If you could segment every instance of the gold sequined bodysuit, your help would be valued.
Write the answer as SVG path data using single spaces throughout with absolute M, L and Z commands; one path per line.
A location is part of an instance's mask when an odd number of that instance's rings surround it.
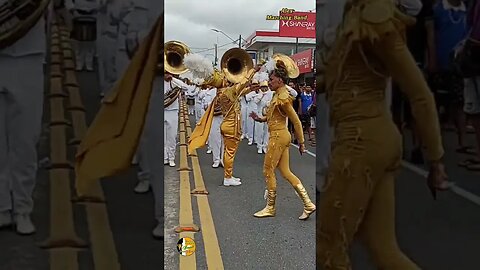
M 293 124 L 295 131 L 296 137 L 300 144 L 304 143 L 303 129 L 299 118 L 292 105 L 293 99 L 290 95 L 286 87 L 282 85 L 276 92 L 266 112 L 266 120 L 268 127 L 269 135 L 269 139 L 267 151 L 264 161 L 264 175 L 267 185 L 267 206 L 255 214 L 256 217 L 270 217 L 275 215 L 276 184 L 275 169 L 278 169 L 283 177 L 293 186 L 303 203 L 304 209 L 300 219 L 306 219 L 316 210 L 316 206 L 312 203 L 300 179 L 290 171 L 289 155 L 291 140 L 291 135 L 287 126 L 287 116 Z
M 325 73 L 326 90 L 331 112 L 331 123 L 335 132 L 335 139 L 332 145 L 332 155 L 320 202 L 319 222 L 317 226 L 317 254 L 323 269 L 351 269 L 348 253 L 350 245 L 357 235 L 366 244 L 378 269 L 399 270 L 420 269 L 399 250 L 395 235 L 395 222 L 394 175 L 400 165 L 402 154 L 402 143 L 401 136 L 393 122 L 385 104 L 385 92 L 387 79 L 390 75 L 397 82 L 410 101 L 413 114 L 418 122 L 423 143 L 425 142 L 427 158 L 432 161 L 440 159 L 443 154 L 438 118 L 433 97 L 420 71 L 417 67 L 405 44 L 404 37 L 404 28 L 410 19 L 396 10 L 391 0 L 360 0 L 350 4 L 350 9 L 345 12 L 343 24 L 338 31 L 336 43 L 330 54 Z

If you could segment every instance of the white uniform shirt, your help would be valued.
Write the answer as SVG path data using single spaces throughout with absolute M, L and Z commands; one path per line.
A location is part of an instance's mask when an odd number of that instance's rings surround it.
M 178 86 L 179 88 L 180 86 L 183 91 L 187 91 L 189 86 L 182 81 L 176 78 L 172 78 L 172 82 L 168 82 L 164 80 L 164 94 L 168 93 L 172 88 L 172 86 L 174 87 Z M 179 110 L 179 104 L 178 97 L 171 105 L 163 109 L 169 111 L 175 110 Z
M 260 109 L 259 111 L 263 116 L 263 108 L 267 107 L 269 106 L 271 101 L 273 97 L 274 91 L 269 90 L 265 92 L 264 92 L 259 104 Z

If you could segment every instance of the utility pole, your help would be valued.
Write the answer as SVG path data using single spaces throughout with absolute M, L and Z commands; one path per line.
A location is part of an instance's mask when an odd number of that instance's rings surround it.
M 214 54 L 215 61 L 214 65 L 216 68 L 218 60 L 217 55 L 217 44 L 214 44 L 215 52 L 215 56 Z
M 239 48 L 241 48 L 241 45 L 242 37 L 243 36 L 239 35 Z
M 296 53 L 298 53 L 298 46 L 299 44 L 298 43 L 299 39 L 300 38 L 296 37 L 295 52 Z

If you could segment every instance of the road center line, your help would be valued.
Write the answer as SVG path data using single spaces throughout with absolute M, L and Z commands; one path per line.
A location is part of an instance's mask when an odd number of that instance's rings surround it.
M 223 262 L 219 245 L 214 223 L 207 195 L 197 195 L 197 202 L 201 226 L 206 259 L 207 263 L 207 268 L 210 269 L 223 270 L 224 268 Z M 196 150 L 195 149 L 194 155 L 190 157 L 192 164 L 196 190 L 205 189 L 205 185 L 204 183 L 200 165 Z M 185 123 L 189 123 L 188 112 L 185 107 L 183 112 L 185 116 Z M 189 132 L 190 127 L 187 127 L 187 133 L 191 133 Z
M 454 193 L 463 198 L 479 206 L 480 206 L 480 197 L 458 186 L 457 186 L 455 182 L 451 182 L 450 185 L 450 190 Z M 428 176 L 428 171 L 425 170 L 406 161 L 402 161 L 402 166 L 407 169 L 425 178 Z

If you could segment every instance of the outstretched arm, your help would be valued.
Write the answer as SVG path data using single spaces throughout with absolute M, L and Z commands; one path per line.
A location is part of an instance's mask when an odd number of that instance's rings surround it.
M 422 141 L 425 145 L 427 149 L 426 153 L 429 160 L 434 161 L 440 160 L 444 153 L 441 136 L 437 111 L 433 95 L 430 90 L 419 68 L 418 68 L 403 39 L 399 32 L 394 32 L 386 35 L 374 44 L 371 51 L 379 57 L 385 66 L 390 72 L 393 78 L 399 85 L 401 89 L 407 96 L 411 105 L 413 115 L 416 121 L 421 124 L 418 126 Z
M 281 106 L 281 110 L 285 113 L 287 114 L 287 116 L 293 124 L 296 137 L 297 141 L 298 140 L 299 144 L 303 144 L 305 141 L 304 142 L 304 137 L 302 125 L 300 120 L 298 116 L 293 107 L 292 102 L 282 102 Z

